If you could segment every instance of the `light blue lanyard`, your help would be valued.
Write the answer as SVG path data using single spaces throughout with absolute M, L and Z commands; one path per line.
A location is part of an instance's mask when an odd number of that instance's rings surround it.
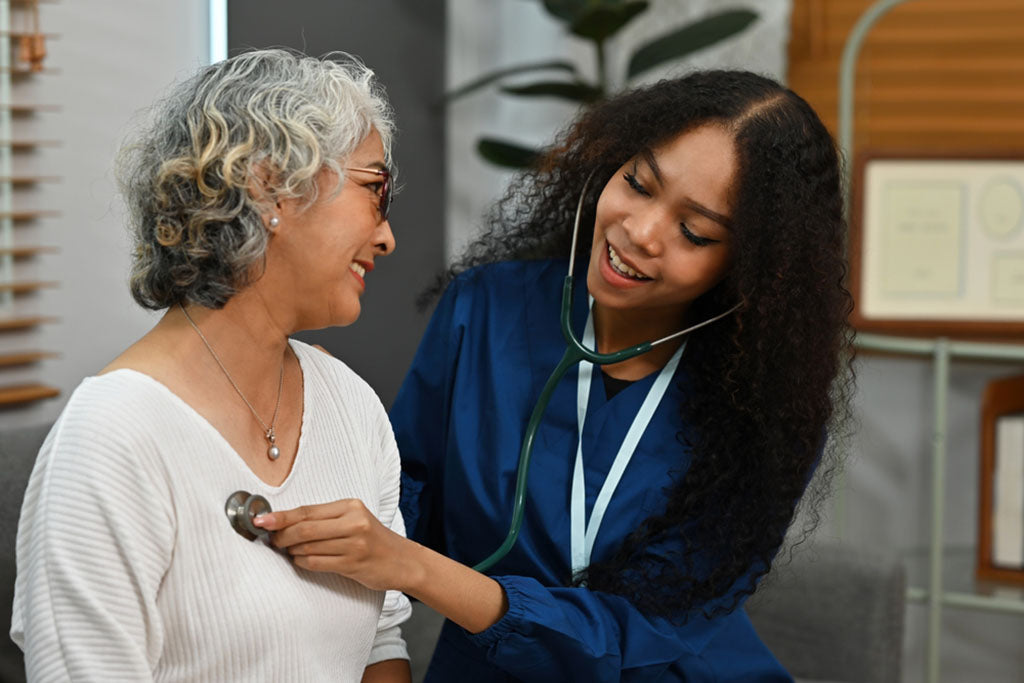
M 593 507 L 589 524 L 586 523 L 585 495 L 585 480 L 582 449 L 584 425 L 594 365 L 588 361 L 581 361 L 578 366 L 577 411 L 579 437 L 572 483 L 571 514 L 571 554 L 573 575 L 589 566 L 593 547 L 599 529 L 609 503 L 640 440 L 662 399 L 675 372 L 686 344 L 685 340 L 660 372 L 632 423 L 606 477 Z M 596 348 L 592 310 L 588 315 L 583 342 L 588 348 Z

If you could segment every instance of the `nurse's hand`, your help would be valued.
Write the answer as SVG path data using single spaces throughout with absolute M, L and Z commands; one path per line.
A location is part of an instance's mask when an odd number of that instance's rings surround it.
M 332 572 L 351 578 L 373 590 L 399 590 L 423 602 L 471 633 L 479 633 L 496 623 L 508 610 L 508 601 L 503 588 L 495 580 L 392 531 L 379 522 L 359 500 L 350 499 L 274 512 L 254 518 L 253 524 L 273 532 L 273 544 L 293 555 L 295 565 L 313 571 Z
M 320 572 L 333 572 L 350 578 L 373 590 L 406 590 L 408 581 L 412 578 L 414 563 L 409 561 L 411 552 L 418 545 L 384 526 L 359 499 L 347 499 L 319 505 L 313 505 L 269 513 L 255 518 L 253 524 L 273 532 L 272 545 L 287 551 L 293 558 L 295 565 L 304 569 Z

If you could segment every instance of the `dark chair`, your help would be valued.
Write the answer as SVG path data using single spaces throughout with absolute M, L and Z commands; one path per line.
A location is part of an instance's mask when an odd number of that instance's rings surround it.
M 10 522 L 0 526 L 0 630 L 0 681 L 7 683 L 24 683 L 25 677 L 22 652 L 9 637 L 15 577 L 15 541 L 23 494 L 37 454 L 50 428 L 49 424 L 39 426 L 0 431 L 0 470 L 5 474 L 0 480 L 0 514 Z
M 895 558 L 867 552 L 832 543 L 819 543 L 798 550 L 790 563 L 781 555 L 766 582 L 747 603 L 747 611 L 759 635 L 789 672 L 799 681 L 895 683 L 901 679 L 905 599 L 905 574 L 902 564 Z

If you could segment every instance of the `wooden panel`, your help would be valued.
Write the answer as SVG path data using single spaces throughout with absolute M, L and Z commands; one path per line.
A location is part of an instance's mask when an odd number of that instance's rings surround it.
M 61 109 L 59 105 L 45 104 L 37 104 L 15 103 L 6 105 L 2 108 L 9 110 L 16 115 L 24 115 L 39 112 L 57 112 Z
M 27 67 L 22 67 L 7 67 L 0 69 L 0 72 L 11 74 L 14 77 L 24 77 L 42 74 L 55 74 L 60 73 L 60 70 L 52 68 L 45 68 L 39 71 L 34 71 Z
M 5 36 L 18 39 L 30 37 L 36 35 L 35 33 L 22 31 L 0 31 L 0 36 Z M 47 40 L 59 39 L 60 34 L 56 33 L 42 33 L 41 35 Z
M 56 176 L 0 176 L 0 183 L 10 183 L 16 185 L 31 185 L 46 182 L 56 182 L 60 180 L 60 178 Z
M 27 329 L 35 327 L 46 323 L 55 322 L 57 318 L 38 316 L 17 316 L 15 317 L 0 317 L 0 332 Z
M 56 388 L 42 384 L 26 384 L 4 387 L 0 387 L 0 407 L 11 407 L 58 396 L 60 392 Z
M 15 281 L 11 282 L 0 282 L 0 292 L 12 292 L 16 294 L 26 293 L 36 291 L 44 288 L 55 287 L 58 283 L 54 282 L 32 281 Z
M 897 147 L 906 150 L 940 148 L 951 151 L 975 148 L 1024 149 L 1024 28 L 1024 3 L 1020 0 L 933 0 L 907 3 L 892 10 L 875 24 L 864 43 L 858 60 L 854 130 L 855 149 Z M 812 104 L 832 131 L 837 130 L 839 60 L 845 40 L 858 17 L 873 4 L 873 0 L 794 0 L 788 84 Z
M 58 251 L 56 247 L 40 246 L 17 246 L 19 247 L 0 248 L 0 256 L 9 255 L 17 259 L 32 257 L 44 253 L 53 253 Z
M 56 353 L 41 351 L 24 351 L 20 352 L 16 352 L 0 354 L 0 367 L 10 367 L 31 364 L 42 360 L 59 357 Z
M 59 146 L 60 142 L 56 140 L 28 139 L 22 139 L 20 140 L 14 140 L 4 141 L 0 140 L 0 147 L 8 146 L 13 150 L 17 151 L 34 149 L 40 147 L 50 147 Z
M 1024 412 L 1024 377 L 1017 376 L 990 382 L 985 390 L 982 407 L 980 458 L 980 481 L 978 527 L 978 542 L 976 560 L 976 573 L 979 579 L 995 581 L 1006 581 L 1024 584 L 1024 571 L 1001 568 L 993 564 L 993 522 L 991 513 L 995 505 L 994 492 L 996 460 L 996 445 L 995 441 L 996 423 L 1000 416 Z
M 53 210 L 19 210 L 21 211 L 4 212 L 0 212 L 0 219 L 8 218 L 14 221 L 21 222 L 33 221 L 41 218 L 54 217 L 59 216 L 60 212 Z

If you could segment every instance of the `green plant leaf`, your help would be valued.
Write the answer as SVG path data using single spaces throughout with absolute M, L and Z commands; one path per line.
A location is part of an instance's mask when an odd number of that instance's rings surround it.
M 634 0 L 616 5 L 618 6 L 606 5 L 598 6 L 590 9 L 571 22 L 569 29 L 575 35 L 595 41 L 602 42 L 616 33 L 634 18 L 648 9 L 649 3 L 644 0 Z
M 544 151 L 526 147 L 519 144 L 492 138 L 483 138 L 478 141 L 477 146 L 478 153 L 486 160 L 493 164 L 508 168 L 525 168 L 535 164 Z
M 527 97 L 554 97 L 581 103 L 588 103 L 596 101 L 602 97 L 602 92 L 599 88 L 581 81 L 570 82 L 543 81 L 520 86 L 504 86 L 499 89 L 506 94 Z
M 680 58 L 702 49 L 734 35 L 742 31 L 758 18 L 757 13 L 749 10 L 729 10 L 708 17 L 683 27 L 651 42 L 637 50 L 630 59 L 626 77 L 631 78 L 667 61 Z
M 548 61 L 518 65 L 498 70 L 484 75 L 445 94 L 445 101 L 451 101 L 476 91 L 505 77 L 533 71 L 552 70 L 566 71 L 575 76 L 577 73 L 575 65 L 570 62 L 561 60 Z
M 588 0 L 543 0 L 542 3 L 548 13 L 559 19 L 570 23 L 574 21 L 587 10 L 589 4 Z

